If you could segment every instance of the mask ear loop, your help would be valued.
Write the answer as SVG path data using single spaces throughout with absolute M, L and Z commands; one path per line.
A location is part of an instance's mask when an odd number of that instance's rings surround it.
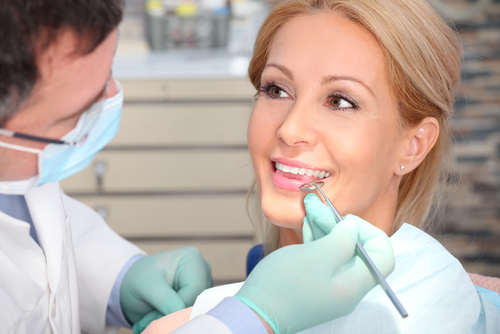
M 30 153 L 37 154 L 41 153 L 43 150 L 39 149 L 31 148 L 13 144 L 11 144 L 0 141 L 0 147 L 2 147 L 14 150 L 26 152 Z
M 87 113 L 86 117 L 94 117 L 94 119 L 91 124 L 86 133 L 80 133 L 77 138 L 77 140 L 72 142 L 67 142 L 71 146 L 77 146 L 75 147 L 81 146 L 85 143 L 90 134 L 97 123 L 103 111 L 104 105 L 106 104 L 106 100 L 108 100 L 107 95 L 109 91 L 109 87 L 111 82 L 111 80 L 115 81 L 113 77 L 111 71 L 110 77 L 105 87 L 103 94 L 104 97 L 99 101 L 94 104 L 86 113 Z M 95 108 L 96 108 L 96 111 L 88 112 Z M 93 113 L 96 113 L 95 117 Z

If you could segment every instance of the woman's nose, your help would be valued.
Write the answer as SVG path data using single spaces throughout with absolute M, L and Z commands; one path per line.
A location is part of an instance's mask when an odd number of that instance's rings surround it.
M 287 146 L 315 146 L 317 143 L 317 138 L 314 121 L 315 118 L 311 108 L 304 104 L 295 103 L 279 128 L 276 134 Z

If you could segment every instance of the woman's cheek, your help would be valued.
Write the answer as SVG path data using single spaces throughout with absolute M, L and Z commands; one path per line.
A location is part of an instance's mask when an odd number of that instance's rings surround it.
M 255 164 L 255 161 L 254 161 L 259 150 L 259 138 L 258 133 L 259 127 L 257 123 L 258 123 L 255 115 L 255 112 L 252 112 L 247 132 L 247 136 L 249 151 L 252 158 L 252 160 Z
M 250 118 L 249 123 L 247 135 L 249 148 L 251 154 L 253 158 L 258 155 L 264 153 L 263 150 L 270 145 L 271 145 L 275 134 L 274 126 L 276 121 L 269 117 L 270 112 L 264 108 L 256 104 Z

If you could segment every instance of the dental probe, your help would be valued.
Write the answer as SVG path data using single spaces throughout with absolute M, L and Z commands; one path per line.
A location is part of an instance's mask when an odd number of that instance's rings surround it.
M 388 284 L 385 279 L 380 272 L 371 259 L 361 243 L 360 244 L 359 239 L 356 244 L 358 254 L 370 270 L 395 307 L 402 317 L 402 318 L 406 318 L 408 314 L 405 309 Z M 300 190 L 306 191 L 310 191 L 316 189 L 320 192 L 331 211 L 338 222 L 342 221 L 343 218 L 320 188 L 325 184 L 321 181 L 312 181 L 301 186 Z

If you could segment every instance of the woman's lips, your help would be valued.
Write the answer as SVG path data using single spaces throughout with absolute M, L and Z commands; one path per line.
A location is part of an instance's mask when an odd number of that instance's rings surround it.
M 308 168 L 300 168 L 296 167 L 298 170 L 292 170 L 292 172 L 288 172 L 290 165 L 286 164 L 285 166 L 279 165 L 281 163 L 273 162 L 271 163 L 271 167 L 273 171 L 272 176 L 272 180 L 275 186 L 282 189 L 292 191 L 300 191 L 300 187 L 304 184 L 313 181 L 324 179 L 330 176 L 329 172 Z M 299 165 L 297 162 L 292 165 Z M 282 169 L 286 171 L 280 170 Z

